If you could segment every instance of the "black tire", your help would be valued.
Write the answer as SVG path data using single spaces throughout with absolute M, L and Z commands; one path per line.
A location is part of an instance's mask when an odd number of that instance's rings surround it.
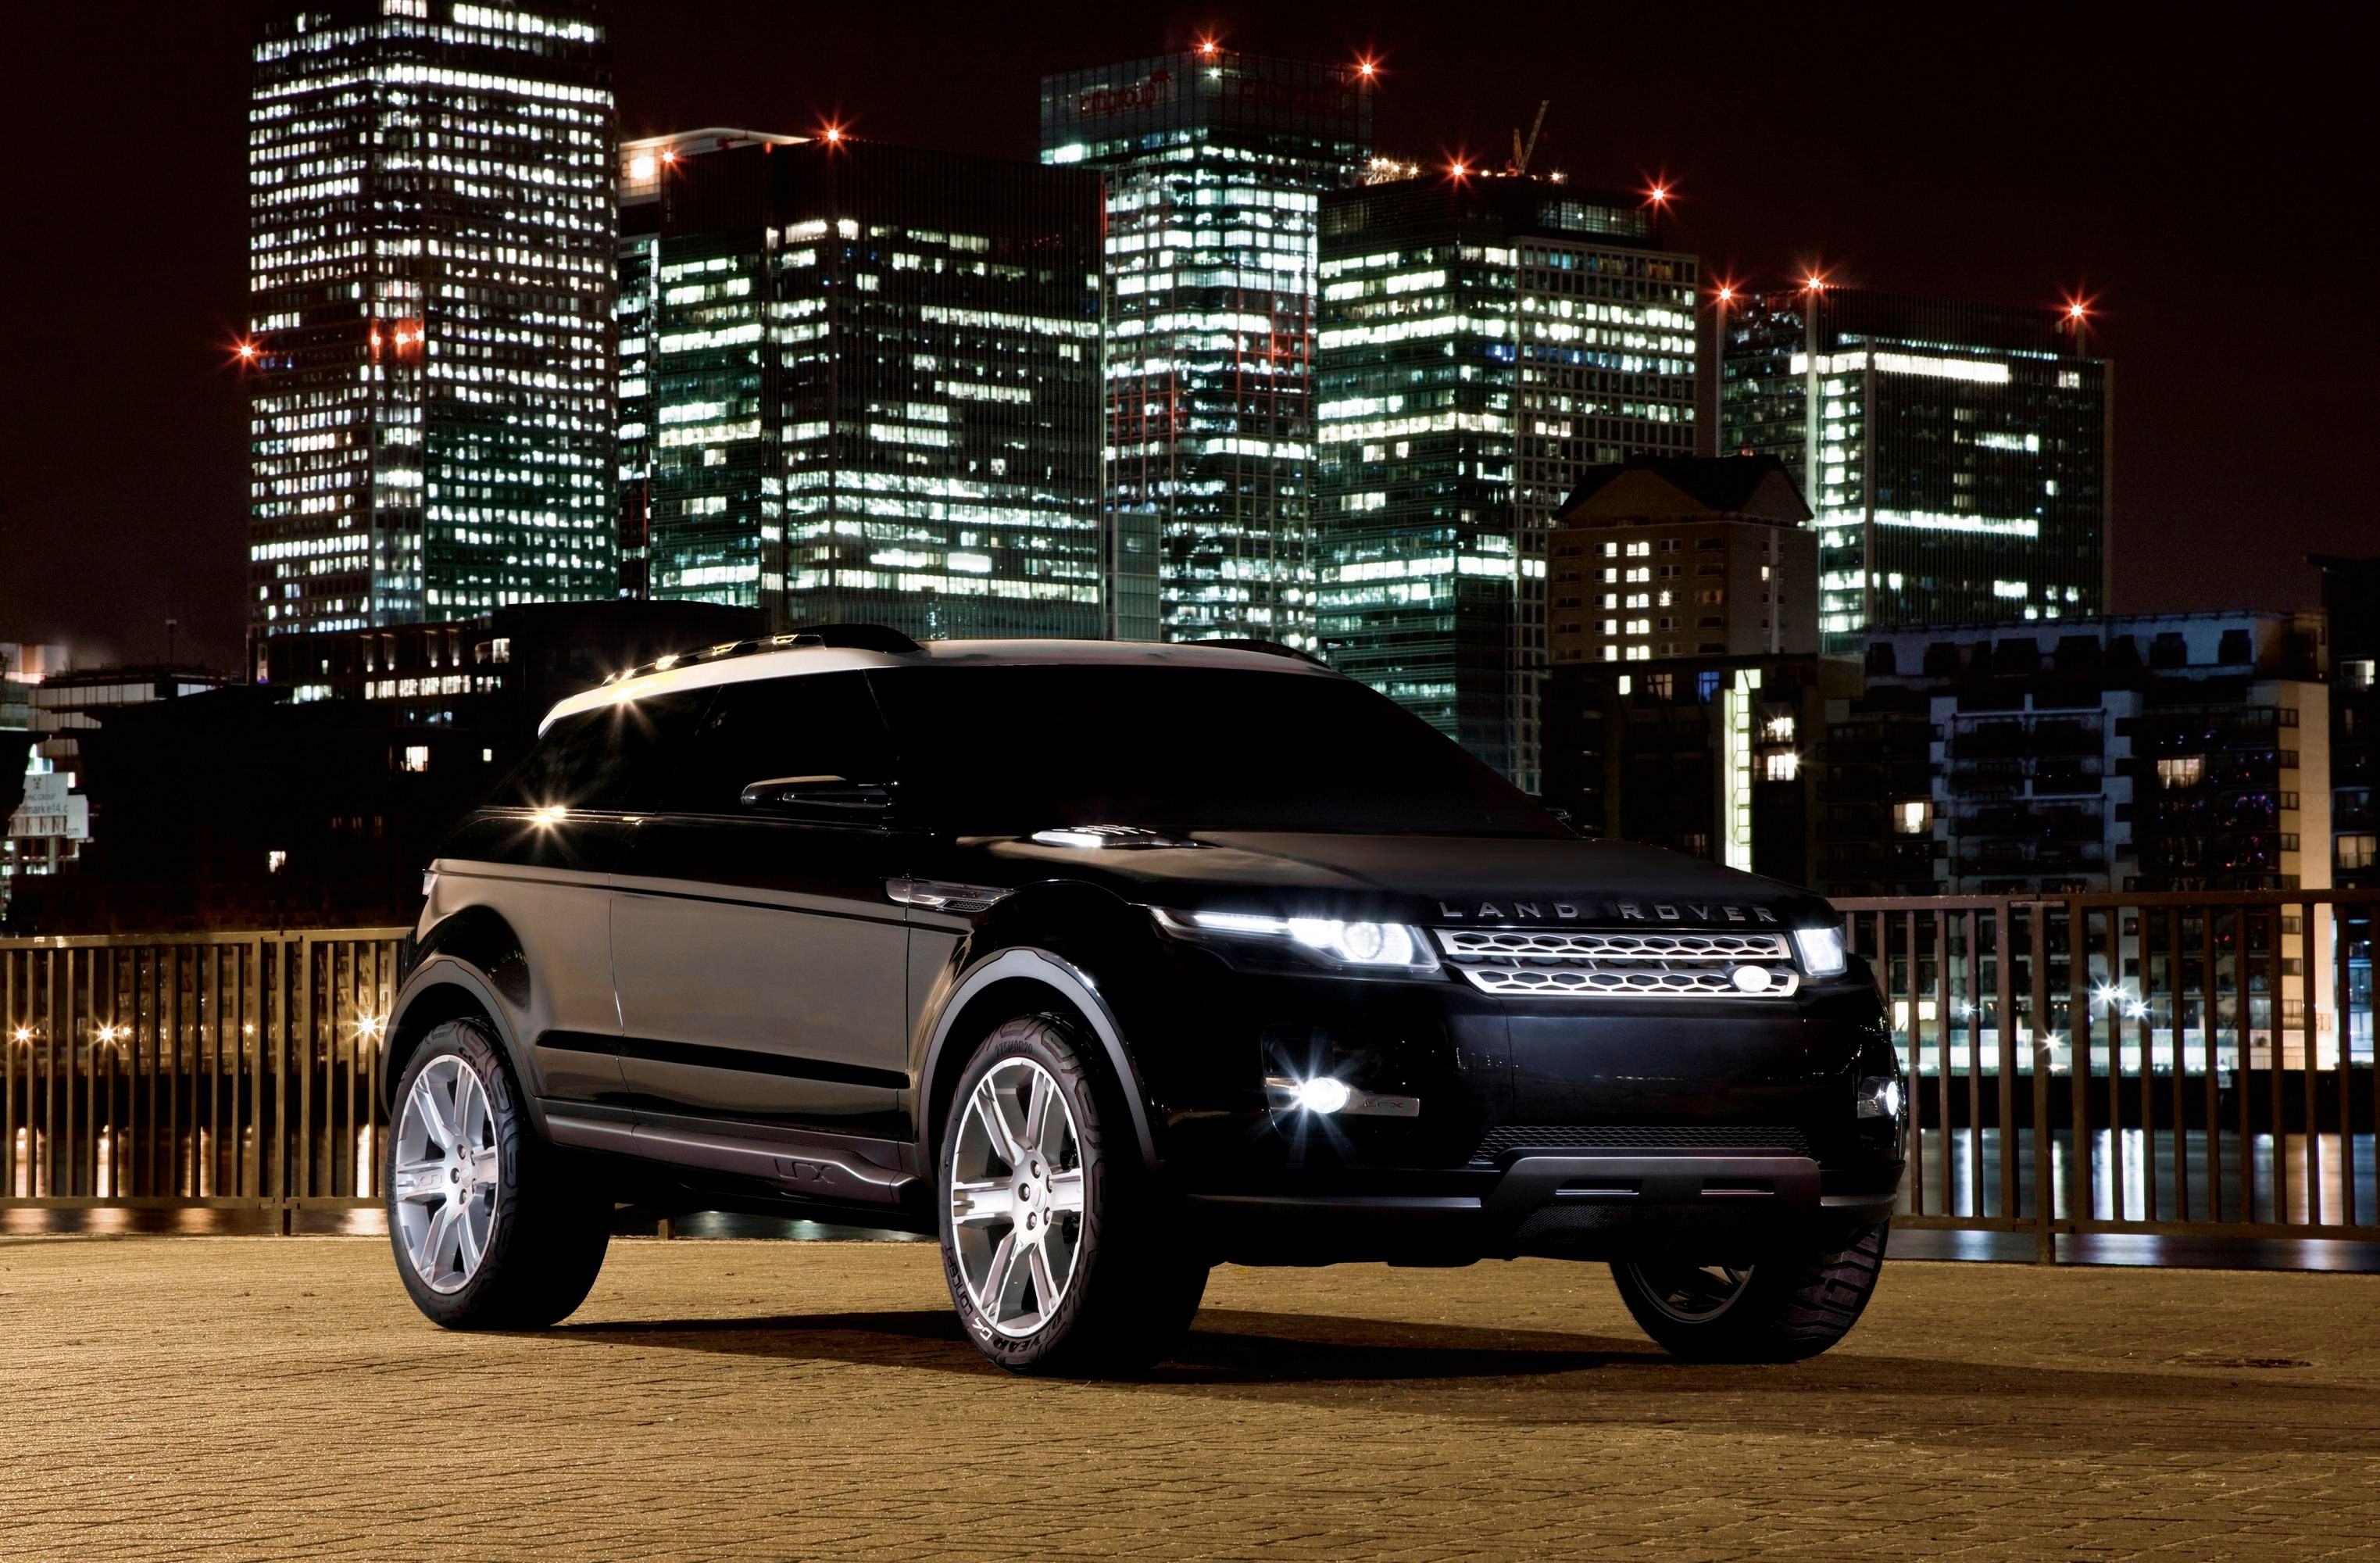
M 1751 1267 L 1730 1295 L 1698 1278 L 1713 1273 L 1692 1265 L 1620 1260 L 1610 1266 L 1621 1298 L 1646 1334 L 1676 1357 L 1703 1362 L 1779 1362 L 1803 1360 L 1824 1352 L 1842 1338 L 1858 1320 L 1876 1289 L 1886 1251 L 1888 1223 L 1813 1234 L 1801 1244 L 1764 1257 Z
M 977 1049 L 960 1081 L 937 1144 L 937 1186 L 946 1283 L 965 1332 L 989 1360 L 1015 1373 L 1090 1377 L 1131 1375 L 1162 1359 L 1179 1344 L 1198 1309 L 1208 1272 L 1206 1257 L 1182 1248 L 1185 1230 L 1140 1158 L 1120 1083 L 1070 1021 L 1052 1016 L 1026 1016 L 999 1026 Z M 1073 1118 L 1084 1191 L 1072 1274 L 1059 1304 L 1028 1335 L 1005 1334 L 975 1301 L 962 1267 L 953 1202 L 953 1154 L 971 1099 L 984 1078 L 1003 1061 L 1022 1058 L 1038 1064 L 1055 1082 Z
M 409 1094 L 425 1070 L 443 1058 L 455 1057 L 476 1075 L 489 1106 L 490 1134 L 500 1168 L 487 1241 L 476 1270 L 454 1291 L 435 1289 L 416 1269 L 401 1227 L 395 1172 L 400 1137 L 393 1122 L 382 1174 L 392 1248 L 399 1276 L 423 1315 L 447 1329 L 541 1329 L 567 1316 L 583 1301 L 601 1270 L 608 1245 L 612 1203 L 569 1157 L 540 1139 L 523 1108 L 522 1095 L 499 1043 L 483 1022 L 468 1019 L 444 1022 L 428 1033 L 398 1084 L 392 1118 L 400 1119 Z

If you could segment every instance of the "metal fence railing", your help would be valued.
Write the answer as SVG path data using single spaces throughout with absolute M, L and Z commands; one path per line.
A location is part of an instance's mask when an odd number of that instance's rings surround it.
M 2045 1260 L 2061 1233 L 2380 1239 L 2372 960 L 2380 891 L 2313 891 L 1840 900 L 1852 946 L 1873 962 L 1912 1089 L 1912 1151 L 1900 1219 L 1906 1226 L 2032 1234 Z M 386 1130 L 371 1082 L 406 929 L 375 929 L 0 941 L 0 1207 L 225 1207 L 278 1213 L 285 1231 L 308 1209 L 372 1207 Z
M 2380 1239 L 2374 1130 L 2380 1118 L 2380 1075 L 2374 1070 L 2372 953 L 2380 891 L 2314 891 L 1839 900 L 1852 946 L 1873 962 L 1912 1085 L 1914 1136 L 1901 1221 L 1911 1227 L 2031 1232 L 2046 1260 L 2059 1233 Z
M 0 940 L 0 1207 L 212 1207 L 278 1212 L 285 1231 L 303 1208 L 377 1206 L 376 1178 L 386 1128 L 372 1085 L 381 1033 L 395 984 L 405 929 L 376 928 L 142 937 L 102 936 Z

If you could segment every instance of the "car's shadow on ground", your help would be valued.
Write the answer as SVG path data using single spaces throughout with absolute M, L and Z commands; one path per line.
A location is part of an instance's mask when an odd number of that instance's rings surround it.
M 1695 1364 L 1671 1358 L 1644 1339 L 1208 1307 L 1176 1353 L 1136 1381 L 1141 1389 L 1337 1403 L 1358 1398 L 1373 1409 L 1400 1409 L 1399 1387 L 1412 1393 L 1402 1409 L 1517 1423 L 1564 1423 L 1618 1415 L 1666 1423 L 1759 1422 L 1802 1435 L 1822 1425 L 1868 1426 L 1887 1400 L 1898 1421 L 1962 1441 L 2025 1443 L 2050 1427 L 2095 1425 L 2099 1412 L 2078 1416 L 2081 1408 L 2118 1402 L 2159 1410 L 2155 1416 L 2125 1421 L 2126 1436 L 2144 1447 L 2195 1447 L 2242 1392 L 2289 1404 L 2295 1444 L 2368 1448 L 2380 1427 L 2360 1393 L 2350 1386 L 2272 1372 L 2174 1371 L 1879 1355 L 1861 1349 L 1858 1337 L 1832 1354 L 1789 1365 Z M 598 1322 L 560 1327 L 556 1335 L 580 1340 L 798 1361 L 832 1361 L 960 1374 L 998 1375 L 965 1337 L 951 1311 L 925 1309 L 740 1319 Z
M 1204 1311 L 1176 1354 L 1143 1377 L 1154 1384 L 1274 1384 L 1508 1378 L 1560 1374 L 1621 1364 L 1667 1362 L 1670 1360 L 1648 1344 L 1587 1336 L 1211 1309 Z M 953 1313 L 940 1309 L 735 1319 L 600 1322 L 560 1326 L 559 1335 L 760 1357 L 847 1361 L 966 1373 L 997 1373 L 965 1338 Z

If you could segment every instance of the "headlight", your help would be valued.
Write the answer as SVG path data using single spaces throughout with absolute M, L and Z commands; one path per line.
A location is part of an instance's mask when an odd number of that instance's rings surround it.
M 1830 926 L 1794 930 L 1792 936 L 1804 974 L 1814 979 L 1840 975 L 1846 969 L 1847 962 L 1841 930 Z
M 1160 924 L 1177 934 L 1282 942 L 1324 963 L 1348 971 L 1417 974 L 1438 972 L 1440 964 L 1421 931 L 1403 924 L 1204 911 L 1183 915 L 1158 910 L 1154 913 Z

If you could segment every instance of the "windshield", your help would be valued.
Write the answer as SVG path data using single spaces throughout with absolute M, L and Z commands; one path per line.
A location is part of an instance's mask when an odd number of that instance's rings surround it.
M 1257 670 L 1187 666 L 1026 665 L 899 668 L 868 675 L 898 747 L 904 807 L 959 834 L 1008 835 L 1067 825 L 1114 824 L 1176 831 L 1279 830 L 1370 834 L 1405 832 L 1549 836 L 1568 834 L 1552 817 L 1457 745 L 1354 680 Z

